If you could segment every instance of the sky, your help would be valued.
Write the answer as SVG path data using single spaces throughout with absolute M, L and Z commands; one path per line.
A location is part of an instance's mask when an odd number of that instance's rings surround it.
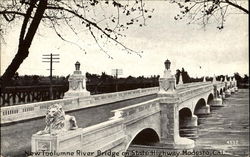
M 53 64 L 54 68 L 53 75 L 66 76 L 73 73 L 74 69 L 74 65 L 77 60 L 81 63 L 81 71 L 86 72 L 100 74 L 104 72 L 108 74 L 112 74 L 112 69 L 122 69 L 123 73 L 119 77 L 136 76 L 141 76 L 162 75 L 164 70 L 164 61 L 168 58 L 171 62 L 171 68 L 173 75 L 176 69 L 184 68 L 188 72 L 191 77 L 197 77 L 218 75 L 222 74 L 231 76 L 238 71 L 241 75 L 248 74 L 249 68 L 248 38 L 249 34 L 248 29 L 248 16 L 243 14 L 231 14 L 226 19 L 225 28 L 222 30 L 218 30 L 215 24 L 211 23 L 205 29 L 198 25 L 187 25 L 187 20 L 174 20 L 174 16 L 180 12 L 177 6 L 163 1 L 147 1 L 148 8 L 154 8 L 151 19 L 147 20 L 145 27 L 133 26 L 125 32 L 126 38 L 121 39 L 124 44 L 129 48 L 143 52 L 141 57 L 135 54 L 128 54 L 119 47 L 114 44 L 108 45 L 107 49 L 109 54 L 114 59 L 110 59 L 106 54 L 102 52 L 93 39 L 88 33 L 81 33 L 76 37 L 65 31 L 64 35 L 85 49 L 87 51 L 86 55 L 77 45 L 62 41 L 55 33 L 55 32 L 41 25 L 37 33 L 30 49 L 30 53 L 28 57 L 23 63 L 18 70 L 19 75 L 49 75 L 49 63 L 42 63 L 42 55 L 51 53 L 60 54 L 60 63 Z M 16 53 L 18 44 L 18 37 L 20 29 L 20 22 L 17 21 L 7 32 L 4 36 L 5 43 L 1 42 L 1 76 L 10 63 Z

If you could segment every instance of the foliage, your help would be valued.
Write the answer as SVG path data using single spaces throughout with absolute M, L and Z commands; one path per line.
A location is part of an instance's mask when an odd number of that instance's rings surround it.
M 237 73 L 234 73 L 234 76 L 237 82 L 238 87 L 241 88 L 249 88 L 249 76 L 245 74 L 244 77 L 240 76 L 239 73 L 235 72 Z
M 176 72 L 176 76 L 175 74 L 176 78 L 176 82 L 178 85 L 180 76 L 181 74 L 182 76 L 183 83 L 190 83 L 191 81 L 191 79 L 187 71 L 186 72 L 184 68 L 182 68 L 182 70 L 177 69 Z M 194 81 L 196 80 L 194 79 L 193 79 Z
M 224 24 L 228 15 L 233 14 L 249 14 L 248 7 L 248 1 L 246 0 L 187 0 L 181 1 L 177 0 L 173 0 L 172 3 L 177 4 L 180 9 L 180 13 L 175 16 L 174 19 L 176 20 L 180 20 L 186 18 L 190 19 L 189 20 L 188 24 L 198 24 L 204 27 L 211 22 L 214 23 L 214 21 L 217 25 L 218 30 L 219 29 L 223 29 L 224 28 Z
M 6 70 L 2 77 L 3 81 L 7 81 L 11 79 L 21 64 L 29 54 L 29 49 L 40 24 L 41 23 L 45 26 L 54 30 L 54 31 L 59 38 L 66 42 L 77 45 L 84 53 L 88 51 L 75 43 L 75 41 L 71 41 L 65 38 L 65 33 L 69 30 L 78 36 L 87 31 L 91 35 L 101 51 L 108 55 L 109 58 L 113 58 L 108 53 L 109 44 L 115 44 L 128 53 L 134 53 L 140 56 L 142 52 L 133 50 L 128 47 L 117 38 L 127 37 L 123 32 L 131 26 L 135 24 L 141 27 L 146 25 L 147 19 L 151 18 L 152 10 L 145 9 L 145 3 L 141 0 L 128 0 L 124 1 L 108 0 L 18 0 L 3 0 L 0 4 L 0 20 L 4 22 L 0 22 L 1 34 L 5 33 L 11 25 L 15 25 L 18 21 L 23 20 L 22 25 L 20 29 L 18 50 L 13 60 Z M 84 39 L 84 36 L 78 38 Z

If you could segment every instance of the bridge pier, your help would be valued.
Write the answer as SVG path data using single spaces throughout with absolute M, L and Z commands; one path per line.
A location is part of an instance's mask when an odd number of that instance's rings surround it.
M 203 115 L 210 114 L 210 107 L 211 106 L 208 105 L 204 106 L 195 111 L 195 115 Z
M 194 127 L 198 126 L 198 117 L 196 115 L 192 115 L 192 116 L 188 124 L 186 125 L 190 127 Z
M 234 94 L 235 92 L 235 90 L 233 86 L 230 90 L 231 94 Z
M 179 131 L 179 115 L 177 103 L 162 103 L 160 104 L 161 108 L 161 134 L 160 143 L 164 144 L 167 147 L 171 149 L 190 149 L 194 147 L 195 145 L 193 140 L 187 138 L 181 137 L 180 138 Z M 190 124 L 196 124 L 197 126 L 197 118 L 195 123 L 195 118 L 193 119 L 191 119 Z
M 238 92 L 238 87 L 234 86 L 236 87 L 234 87 L 235 93 Z
M 235 92 L 238 92 L 237 81 L 235 80 L 235 76 L 233 79 L 233 87 L 234 85 L 233 89 L 234 87 Z
M 189 118 L 184 119 L 180 125 L 180 128 L 189 127 L 195 127 L 199 124 L 197 123 L 198 117 L 196 115 L 192 115 L 192 117 L 187 117 Z
M 225 92 L 222 92 L 221 98 L 224 99 L 225 99 Z
M 159 82 L 160 90 L 158 93 L 158 97 L 162 99 L 160 100 L 161 116 L 161 132 L 160 143 L 164 144 L 167 147 L 171 149 L 190 149 L 194 147 L 195 146 L 194 141 L 187 138 L 180 137 L 179 132 L 179 117 L 178 102 L 178 98 L 175 89 L 177 88 L 175 87 L 176 81 L 175 76 L 171 74 L 171 72 L 170 67 L 171 63 L 168 59 L 163 63 L 165 64 L 165 68 L 163 77 L 159 78 Z
M 223 100 L 220 98 L 216 98 L 214 99 L 213 99 L 210 105 L 216 107 L 223 106 Z
M 192 117 L 187 117 L 186 119 L 182 120 L 180 120 L 179 131 L 179 133 L 181 137 L 185 137 L 191 139 L 196 139 L 198 136 L 197 131 L 198 121 L 198 117 L 196 115 L 192 115 Z
M 225 92 L 225 96 L 226 98 L 231 96 L 231 92 L 228 88 Z

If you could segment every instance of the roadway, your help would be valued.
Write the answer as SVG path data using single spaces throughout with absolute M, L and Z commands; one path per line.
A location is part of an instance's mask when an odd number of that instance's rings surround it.
M 9 125 L 1 125 L 1 154 L 5 157 L 9 156 L 12 157 L 21 157 L 25 156 L 25 151 L 30 151 L 31 145 L 31 136 L 38 131 L 44 129 L 45 125 L 45 121 L 44 118 L 36 118 L 36 119 L 20 122 Z M 108 104 L 98 106 L 79 110 L 75 111 L 69 112 L 67 114 L 75 116 L 77 121 L 78 126 L 82 128 L 86 127 L 103 122 L 107 120 L 114 115 L 109 111 L 113 111 L 112 110 L 132 105 L 150 100 L 155 98 L 158 96 L 155 94 L 142 97 L 127 100 Z

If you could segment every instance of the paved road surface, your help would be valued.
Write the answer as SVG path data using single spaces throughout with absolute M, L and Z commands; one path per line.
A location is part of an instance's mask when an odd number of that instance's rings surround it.
M 30 151 L 31 145 L 31 135 L 45 128 L 45 122 L 44 118 L 38 118 L 30 121 L 26 121 L 17 123 L 13 125 L 7 125 L 1 126 L 1 154 L 5 157 L 24 157 L 25 151 Z M 116 109 L 124 107 L 142 102 L 156 98 L 156 94 L 150 95 L 133 99 L 117 102 L 89 108 L 73 111 L 66 114 L 75 116 L 77 121 L 78 126 L 82 128 L 103 122 L 107 120 L 114 115 L 109 111 Z

